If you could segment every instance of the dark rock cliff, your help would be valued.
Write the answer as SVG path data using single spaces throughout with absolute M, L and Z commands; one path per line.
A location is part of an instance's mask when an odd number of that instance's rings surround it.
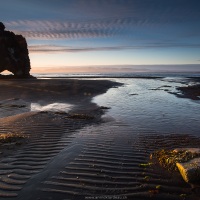
M 8 31 L 5 30 L 5 26 L 1 21 L 0 24 L 0 73 L 4 71 L 4 70 L 8 70 L 14 74 L 14 77 L 25 78 L 31 77 L 30 76 L 30 68 L 31 70 L 30 64 L 29 53 L 28 51 L 26 39 L 21 35 L 16 35 L 12 32 Z

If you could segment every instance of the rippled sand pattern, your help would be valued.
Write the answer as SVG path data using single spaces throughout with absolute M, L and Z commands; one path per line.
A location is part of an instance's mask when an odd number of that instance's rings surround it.
M 115 120 L 111 119 L 103 123 L 95 125 L 87 120 L 70 119 L 58 114 L 41 113 L 29 117 L 25 117 L 12 125 L 6 124 L 0 124 L 0 133 L 17 131 L 31 136 L 30 140 L 24 144 L 14 153 L 2 158 L 0 162 L 0 199 L 31 200 L 104 199 L 146 199 L 173 200 L 181 199 L 199 200 L 198 196 L 189 184 L 185 183 L 179 173 L 174 173 L 164 170 L 158 165 L 148 165 L 150 154 L 158 149 L 168 148 L 171 149 L 179 147 L 200 147 L 200 139 L 198 135 L 199 125 L 198 121 L 199 117 L 198 104 L 185 100 L 180 101 L 170 94 L 163 90 L 151 90 L 158 86 L 166 84 L 162 82 L 157 83 L 155 80 L 143 81 L 139 80 L 133 84 L 132 81 L 124 88 L 113 89 L 109 95 L 104 97 L 111 104 L 105 105 L 113 108 L 114 116 Z M 128 110 L 122 107 L 128 107 Z
M 162 170 L 156 166 L 142 168 L 139 164 L 148 163 L 150 153 L 159 148 L 178 147 L 187 145 L 200 146 L 200 141 L 198 138 L 186 135 L 159 135 L 143 130 L 142 134 L 121 123 L 113 122 L 109 122 L 94 126 L 92 125 L 86 127 L 77 132 L 73 130 L 74 126 L 80 128 L 86 125 L 81 121 L 75 121 L 65 120 L 63 123 L 56 126 L 53 122 L 56 118 L 50 123 L 45 123 L 40 117 L 36 116 L 32 118 L 32 125 L 28 127 L 24 126 L 20 123 L 15 125 L 18 129 L 27 133 L 31 131 L 35 133 L 34 138 L 14 155 L 3 159 L 0 164 L 0 196 L 3 200 L 4 198 L 19 199 L 45 199 L 103 199 L 108 198 L 112 199 L 116 198 L 121 199 L 151 199 L 152 197 L 158 199 L 181 199 L 180 194 L 185 194 L 190 195 L 191 191 L 190 187 L 183 181 L 179 174 L 172 176 L 167 172 Z M 9 127 L 5 128 L 1 128 L 1 132 L 9 131 Z M 160 185 L 159 191 L 155 188 Z M 181 141 L 181 145 L 176 144 Z
M 30 118 L 28 120 L 31 124 L 25 124 L 21 121 L 9 127 L 5 124 L 1 125 L 0 129 L 0 133 L 14 132 L 13 130 L 20 132 L 22 132 L 27 135 L 31 132 L 33 136 L 28 143 L 28 144 L 21 148 L 14 154 L 3 158 L 0 163 L 0 197 L 17 197 L 20 190 L 22 189 L 29 179 L 35 175 L 42 173 L 44 169 L 51 161 L 55 156 L 70 144 L 74 137 L 71 133 L 74 133 L 75 129 L 83 127 L 85 123 L 81 121 L 73 121 L 69 119 L 65 120 L 63 124 L 57 124 L 53 122 L 57 120 L 55 116 L 51 119 L 46 116 L 46 114 L 42 114 L 39 116 L 37 115 Z M 25 121 L 28 119 L 24 119 Z M 8 145 L 8 149 L 10 148 Z
M 137 135 L 137 133 L 122 124 L 109 124 L 109 132 L 106 124 L 93 129 L 83 129 L 80 134 L 83 139 L 82 147 L 80 153 L 76 155 L 74 159 L 54 176 L 44 182 L 41 190 L 46 192 L 45 197 L 55 197 L 58 195 L 60 199 L 64 199 L 67 197 L 70 199 L 117 199 L 151 199 L 152 197 L 158 199 L 179 199 L 182 193 L 189 195 L 191 191 L 189 187 L 182 179 L 178 173 L 173 176 L 169 173 L 155 167 L 140 167 L 140 164 L 149 162 L 149 156 L 151 152 L 158 148 L 163 148 L 168 146 L 173 147 L 177 147 L 177 140 L 182 139 L 183 142 L 181 146 L 183 146 L 189 142 L 187 139 L 192 140 L 192 144 L 197 146 L 200 145 L 200 140 L 185 135 L 181 136 L 172 135 L 168 137 L 164 136 L 153 135 L 152 133 L 144 135 Z M 158 191 L 157 188 L 159 184 L 160 189 Z

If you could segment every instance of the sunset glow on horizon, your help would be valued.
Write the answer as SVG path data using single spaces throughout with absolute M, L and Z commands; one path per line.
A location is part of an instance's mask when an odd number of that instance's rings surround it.
M 119 66 L 123 66 L 125 72 L 128 66 L 137 66 L 129 70 L 144 71 L 137 67 L 149 65 L 152 66 L 165 66 L 167 71 L 169 67 L 179 65 L 188 66 L 188 71 L 193 71 L 194 65 L 196 71 L 200 71 L 200 1 L 196 0 L 171 0 L 167 1 L 155 0 L 150 1 L 146 0 L 129 0 L 125 1 L 119 0 L 62 0 L 56 1 L 52 0 L 34 1 L 15 0 L 17 1 L 8 0 L 6 1 L 0 0 L 1 5 L 0 10 L 1 21 L 5 24 L 6 29 L 22 35 L 27 39 L 32 70 L 33 73 L 39 73 L 44 71 L 53 73 L 60 72 L 84 72 L 90 70 L 98 72 L 104 70 L 108 73 Z M 100 68 L 92 68 L 89 66 L 100 66 Z M 123 71 L 123 67 L 119 69 Z

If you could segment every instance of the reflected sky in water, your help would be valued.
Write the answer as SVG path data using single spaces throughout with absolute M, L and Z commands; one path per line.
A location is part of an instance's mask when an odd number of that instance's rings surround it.
M 145 131 L 160 133 L 171 133 L 182 134 L 186 133 L 191 134 L 200 135 L 200 122 L 199 124 L 200 114 L 199 112 L 200 108 L 200 101 L 194 101 L 189 99 L 179 98 L 178 99 L 175 95 L 168 93 L 176 91 L 176 86 L 182 86 L 186 85 L 187 79 L 180 79 L 166 78 L 162 79 L 112 79 L 116 81 L 124 83 L 122 87 L 110 89 L 108 92 L 93 99 L 95 102 L 102 106 L 107 106 L 112 108 L 104 116 L 114 118 L 116 121 L 128 126 L 135 130 L 138 130 L 139 133 Z M 188 84 L 193 84 L 192 82 Z
M 68 112 L 73 106 L 74 105 L 63 103 L 54 103 L 43 106 L 38 103 L 31 103 L 31 111 L 61 111 Z
M 7 99 L 3 101 L 0 101 L 0 118 L 11 116 L 27 112 L 34 111 L 47 111 L 60 112 L 60 111 L 64 112 L 68 112 L 72 109 L 74 105 L 66 103 L 54 103 L 46 104 L 45 101 L 40 101 L 36 103 L 34 102 L 28 102 L 21 99 Z

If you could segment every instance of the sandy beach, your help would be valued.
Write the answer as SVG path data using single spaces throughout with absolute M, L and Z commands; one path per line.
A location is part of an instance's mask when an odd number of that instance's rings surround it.
M 57 119 L 58 125 L 62 119 L 66 118 L 65 120 L 73 120 L 73 118 L 79 120 L 84 121 L 84 119 L 78 119 L 85 116 L 92 119 L 85 119 L 86 123 L 94 122 L 98 122 L 104 110 L 100 108 L 95 104 L 90 101 L 95 96 L 101 94 L 105 92 L 111 87 L 121 85 L 110 81 L 104 81 L 68 79 L 42 79 L 16 80 L 10 79 L 12 80 L 0 80 L 0 89 L 1 93 L 0 102 L 0 106 L 1 114 L 0 123 L 2 127 L 10 127 L 10 133 L 20 133 L 19 127 L 13 127 L 18 123 L 27 128 L 34 123 L 31 119 L 38 119 L 40 122 L 40 117 L 42 117 L 41 119 L 44 123 L 49 124 L 49 122 L 45 119 L 52 119 L 53 121 Z M 32 138 L 32 134 L 31 131 L 28 135 L 28 137 Z M 73 127 L 76 129 L 76 126 Z M 27 137 L 23 138 L 23 140 Z
M 1 113 L 0 124 L 0 133 L 2 136 L 0 150 L 0 199 L 24 199 L 29 200 L 42 199 L 40 200 L 55 199 L 190 199 L 194 200 L 199 199 L 199 189 L 193 187 L 183 181 L 179 173 L 169 172 L 156 165 L 145 167 L 142 164 L 150 163 L 149 155 L 155 150 L 163 148 L 173 148 L 189 146 L 196 147 L 200 147 L 200 138 L 187 134 L 173 134 L 167 135 L 156 133 L 150 131 L 145 134 L 138 134 L 141 130 L 133 130 L 124 124 L 107 117 L 101 118 L 107 109 L 106 105 L 98 105 L 91 101 L 93 97 L 104 93 L 110 88 L 123 87 L 122 84 L 105 80 L 52 79 L 32 79 L 28 80 L 0 80 L 0 109 Z
M 200 11 L 200 0 L 173 0 L 169 1 L 155 0 L 45 0 L 26 1 L 22 0 L 0 0 L 0 114 L 0 200 L 189 200 L 200 200 Z

